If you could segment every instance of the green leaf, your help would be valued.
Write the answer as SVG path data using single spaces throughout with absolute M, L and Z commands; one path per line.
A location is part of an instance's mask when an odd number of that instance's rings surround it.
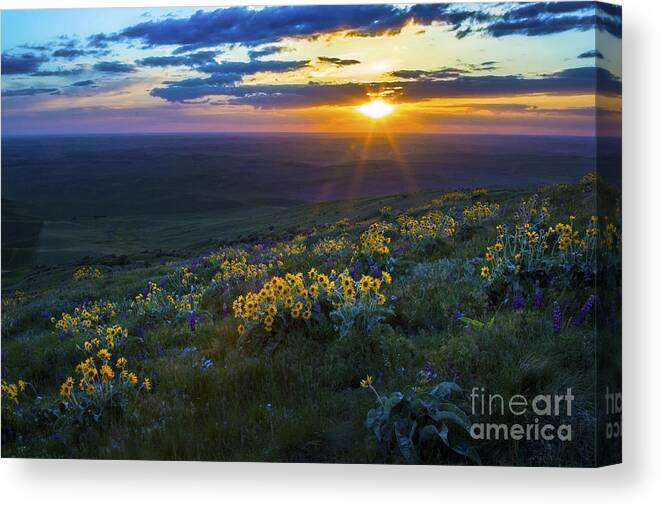
M 430 392 L 434 397 L 441 399 L 451 398 L 453 395 L 460 396 L 462 395 L 462 391 L 460 387 L 455 383 L 451 382 L 442 382 L 435 386 Z
M 395 428 L 395 432 L 399 451 L 402 456 L 407 464 L 413 464 L 417 463 L 417 455 L 415 451 L 413 443 L 410 437 L 406 435 L 401 434 L 397 428 Z
M 460 321 L 475 328 L 480 328 L 484 327 L 484 323 L 480 321 L 463 316 L 459 318 Z

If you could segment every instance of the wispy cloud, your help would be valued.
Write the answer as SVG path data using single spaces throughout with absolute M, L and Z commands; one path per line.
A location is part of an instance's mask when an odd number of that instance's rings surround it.
M 321 56 L 317 58 L 319 62 L 331 64 L 340 67 L 354 65 L 362 63 L 358 60 L 352 59 L 344 59 L 332 57 L 327 57 Z
M 108 73 L 116 73 L 120 74 L 125 73 L 132 73 L 136 71 L 136 69 L 134 65 L 129 64 L 117 61 L 103 61 L 94 64 L 93 69 L 99 72 Z
M 591 59 L 593 58 L 600 59 L 604 59 L 603 55 L 600 51 L 595 49 L 596 50 L 590 50 L 582 53 L 577 56 L 577 58 L 582 58 L 580 59 L 587 58 Z
M 31 96 L 35 95 L 53 93 L 58 92 L 58 88 L 20 88 L 18 89 L 10 89 L 2 91 L 2 96 L 4 97 L 27 96 Z
M 78 81 L 71 84 L 70 86 L 79 87 L 88 87 L 96 85 L 94 80 L 84 80 L 82 81 Z

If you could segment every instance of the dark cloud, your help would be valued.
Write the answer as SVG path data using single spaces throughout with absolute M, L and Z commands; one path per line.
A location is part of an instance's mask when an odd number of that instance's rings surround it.
M 27 96 L 31 96 L 41 94 L 46 94 L 48 93 L 53 94 L 59 91 L 58 89 L 54 88 L 22 88 L 20 89 L 11 89 L 2 91 L 2 97 Z
M 44 77 L 59 77 L 79 75 L 85 70 L 85 66 L 79 66 L 74 68 L 68 69 L 64 69 L 60 68 L 53 70 L 41 70 L 30 74 L 31 76 Z
M 183 66 L 195 67 L 206 64 L 213 63 L 215 58 L 219 53 L 215 51 L 201 51 L 185 55 L 157 56 L 144 58 L 137 61 L 136 63 L 143 66 L 154 67 Z
M 496 114 L 517 113 L 534 111 L 538 108 L 532 105 L 515 103 L 471 103 L 467 104 L 457 104 L 445 106 L 445 108 L 452 110 L 462 110 L 460 111 L 468 110 L 476 112 L 490 112 Z
M 599 51 L 595 49 L 596 50 L 590 50 L 582 53 L 577 56 L 577 58 L 591 58 L 604 59 L 604 58 L 603 54 Z
M 131 73 L 137 71 L 133 65 L 124 63 L 117 61 L 103 61 L 96 63 L 93 67 L 93 69 L 99 72 L 110 73 Z
M 595 29 L 608 32 L 621 39 L 621 9 L 614 6 L 605 8 L 600 2 L 537 2 L 524 4 L 511 9 L 497 19 L 482 29 L 494 37 L 513 35 L 540 36 L 573 30 L 584 31 Z
M 234 74 L 249 75 L 261 72 L 272 72 L 279 73 L 297 70 L 306 66 L 309 64 L 309 60 L 289 61 L 272 60 L 272 61 L 252 60 L 248 62 L 241 62 L 229 61 L 218 63 L 215 62 L 199 66 L 196 70 L 211 74 Z
M 13 54 L 3 52 L 1 56 L 1 72 L 5 75 L 28 74 L 38 71 L 42 64 L 48 61 L 48 58 L 42 55 L 37 55 L 33 53 Z
M 218 95 L 214 91 L 230 86 L 235 89 L 245 76 L 260 72 L 284 72 L 297 69 L 308 64 L 308 61 L 267 61 L 253 60 L 249 62 L 223 62 L 212 67 L 217 70 L 204 78 L 191 78 L 178 81 L 167 81 L 163 83 L 168 86 L 163 90 L 169 90 L 163 94 L 152 91 L 152 95 L 160 97 L 170 101 L 170 97 L 175 97 L 174 102 L 189 100 L 211 95 Z
M 256 10 L 243 7 L 231 7 L 208 11 L 198 11 L 188 18 L 164 19 L 140 23 L 113 34 L 95 34 L 87 40 L 92 47 L 104 47 L 113 42 L 134 39 L 140 40 L 147 46 L 174 45 L 179 46 L 178 52 L 185 52 L 201 48 L 229 44 L 238 44 L 251 47 L 280 41 L 285 38 L 315 38 L 321 34 L 346 31 L 355 36 L 366 36 L 396 33 L 412 20 L 422 25 L 437 23 L 449 24 L 456 28 L 462 23 L 470 21 L 484 21 L 490 17 L 483 12 L 459 10 L 450 4 L 418 5 L 403 7 L 385 4 L 367 5 L 295 6 L 275 6 Z
M 471 27 L 466 27 L 468 28 L 457 30 L 455 33 L 456 38 L 461 40 L 462 39 L 473 32 Z
M 590 10 L 595 8 L 595 2 L 531 2 L 515 7 L 506 13 L 504 17 L 507 19 L 525 19 L 549 15 L 566 14 L 582 11 Z
M 40 51 L 42 52 L 51 50 L 54 44 L 55 43 L 48 43 L 46 44 L 24 44 L 17 46 L 18 48 L 25 49 L 33 51 Z
M 362 63 L 358 60 L 352 59 L 343 59 L 331 57 L 318 57 L 318 60 L 323 63 L 327 63 L 335 65 L 340 67 L 354 65 Z
M 598 92 L 605 95 L 615 96 L 621 94 L 621 82 L 607 70 L 595 67 L 571 68 L 552 74 L 528 78 L 520 76 L 478 76 L 464 75 L 451 79 L 438 79 L 364 84 L 354 83 L 331 85 L 314 83 L 295 85 L 235 85 L 226 80 L 196 79 L 165 83 L 164 87 L 153 89 L 151 94 L 171 102 L 179 102 L 217 95 L 229 97 L 226 103 L 248 105 L 261 108 L 290 108 L 345 104 L 364 100 L 367 93 L 384 93 L 399 101 L 412 102 L 435 98 L 512 96 L 536 93 L 557 94 L 586 94 Z
M 456 78 L 463 74 L 470 72 L 468 70 L 454 67 L 445 67 L 440 69 L 427 71 L 428 70 L 407 70 L 405 69 L 391 72 L 389 75 L 393 77 L 404 79 L 427 80 L 441 79 Z
M 476 72 L 493 70 L 497 68 L 496 61 L 486 61 L 479 64 L 466 64 L 460 63 L 461 67 L 444 67 L 434 70 L 408 70 L 404 69 L 391 72 L 389 75 L 393 77 L 404 79 L 426 80 L 447 79 L 456 78 L 460 76 Z
M 203 48 L 227 45 L 242 45 L 248 47 L 277 43 L 286 38 L 316 38 L 324 34 L 345 32 L 350 36 L 372 36 L 399 33 L 410 21 L 425 27 L 435 23 L 447 25 L 459 40 L 473 33 L 485 33 L 495 37 L 510 35 L 536 36 L 575 30 L 600 29 L 621 38 L 621 8 L 595 2 L 539 2 L 516 5 L 496 16 L 480 5 L 439 3 L 402 6 L 383 4 L 364 5 L 278 6 L 266 7 L 258 10 L 241 7 L 232 7 L 206 11 L 199 10 L 187 18 L 164 18 L 142 22 L 111 34 L 98 33 L 88 38 L 89 47 L 104 48 L 113 42 L 139 40 L 147 47 L 166 46 L 178 46 L 173 53 L 180 54 Z M 281 51 L 276 45 L 251 51 L 251 60 Z
M 261 108 L 289 107 L 293 108 L 345 103 L 359 98 L 364 99 L 365 91 L 365 85 L 355 83 L 331 85 L 312 84 L 290 85 L 276 85 L 230 86 L 221 83 L 215 84 L 203 79 L 196 83 L 192 80 L 188 80 L 169 87 L 153 89 L 151 95 L 173 102 L 182 102 L 214 95 L 227 95 L 231 97 L 225 103 L 236 105 L 246 104 Z
M 251 75 L 260 72 L 270 72 L 281 73 L 299 69 L 309 64 L 309 60 L 291 61 L 283 61 L 279 60 L 265 61 L 253 59 L 247 62 L 231 61 L 217 62 L 214 58 L 219 53 L 212 51 L 200 51 L 195 53 L 156 57 L 148 57 L 135 62 L 140 65 L 152 67 L 187 66 L 208 74 L 231 76 L 232 83 L 237 76 Z
M 258 59 L 267 56 L 280 53 L 286 50 L 286 48 L 281 46 L 266 46 L 262 48 L 257 50 L 252 50 L 248 52 L 249 59 Z
M 56 50 L 52 53 L 52 56 L 58 58 L 65 58 L 70 60 L 78 57 L 86 55 L 86 51 L 81 49 L 71 48 L 66 47 L 64 48 L 60 48 Z
M 70 86 L 81 87 L 88 87 L 96 85 L 94 80 L 84 80 L 82 81 L 75 82 L 70 85 Z

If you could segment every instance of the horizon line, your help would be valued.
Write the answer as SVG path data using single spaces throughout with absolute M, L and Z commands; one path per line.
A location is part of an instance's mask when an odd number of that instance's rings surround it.
M 0 138 L 60 137 L 84 137 L 107 136 L 132 136 L 139 135 L 156 136 L 161 135 L 165 136 L 174 135 L 339 135 L 363 135 L 384 136 L 390 134 L 412 136 L 418 135 L 425 136 L 496 136 L 519 137 L 564 137 L 587 138 L 622 138 L 621 134 L 599 135 L 595 134 L 527 133 L 513 133 L 507 132 L 503 133 L 461 132 L 409 132 L 405 131 L 395 132 L 373 132 L 361 130 L 362 131 L 341 131 L 335 132 L 313 131 L 142 131 L 120 132 L 76 132 L 54 133 L 0 133 Z

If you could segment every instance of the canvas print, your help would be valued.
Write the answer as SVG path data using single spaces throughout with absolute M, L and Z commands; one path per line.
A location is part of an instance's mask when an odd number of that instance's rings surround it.
M 621 7 L 599 2 L 301 5 L 20 10 L 2 11 L 2 189 L 2 458 L 44 458 L 581 467 L 609 465 L 621 461 Z

